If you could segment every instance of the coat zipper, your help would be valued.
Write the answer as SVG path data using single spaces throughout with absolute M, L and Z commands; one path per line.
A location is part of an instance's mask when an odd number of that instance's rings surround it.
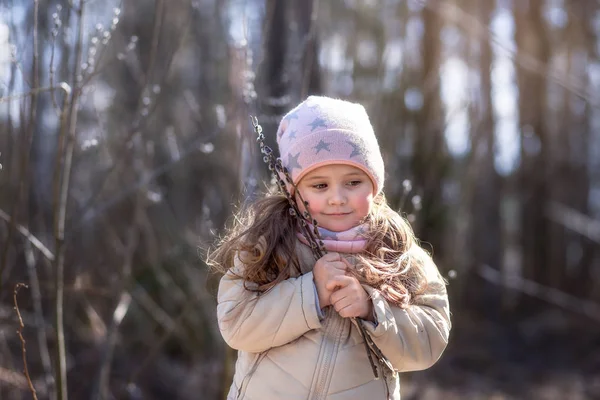
M 332 367 L 332 361 L 337 352 L 345 320 L 343 318 L 334 316 L 331 307 L 328 311 L 326 318 L 333 319 L 333 323 L 327 327 L 323 340 L 327 340 L 328 337 L 333 336 L 333 343 L 329 346 L 325 346 L 324 352 L 326 352 L 323 361 L 323 363 L 318 370 L 320 372 L 317 377 L 317 382 L 315 391 L 310 398 L 312 400 L 319 400 L 323 399 L 327 388 L 326 386 L 330 370 Z

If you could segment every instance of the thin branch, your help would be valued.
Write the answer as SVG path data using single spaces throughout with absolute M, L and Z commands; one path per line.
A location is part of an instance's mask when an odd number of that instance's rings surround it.
M 181 338 L 185 338 L 185 334 L 164 309 L 163 309 L 155 302 L 142 285 L 136 284 L 134 289 L 131 293 L 132 297 L 141 307 L 145 309 L 155 322 L 156 322 L 166 331 L 174 331 L 178 333 Z
M 183 321 L 186 315 L 193 307 L 197 306 L 197 303 L 193 301 L 188 301 L 183 308 L 173 321 L 173 326 L 165 330 L 162 337 L 154 343 L 153 347 L 148 351 L 146 356 L 135 370 L 131 374 L 128 380 L 128 383 L 134 384 L 140 375 L 154 359 L 157 356 L 164 345 L 174 332 L 176 327 L 179 327 Z
M 50 62 L 49 81 L 51 89 L 54 85 L 54 77 L 55 73 L 54 62 L 56 42 L 56 37 L 54 34 L 52 37 L 51 52 Z M 55 93 L 53 89 L 51 92 L 51 97 L 52 103 L 57 113 L 60 109 L 57 103 Z
M 52 372 L 52 364 L 48 347 L 48 341 L 46 331 L 42 303 L 42 296 L 38 276 L 35 265 L 36 261 L 34 253 L 31 246 L 31 242 L 25 242 L 25 257 L 29 281 L 31 287 L 34 310 L 35 325 L 37 333 L 37 338 L 40 355 L 45 375 L 45 381 L 50 389 L 54 386 L 54 380 Z
M 24 374 L 26 378 L 29 388 L 32 394 L 34 400 L 38 400 L 37 399 L 36 391 L 31 380 L 28 369 L 26 355 L 26 342 L 22 334 L 24 326 L 20 313 L 17 300 L 17 295 L 20 288 L 23 287 L 27 288 L 28 286 L 22 283 L 17 283 L 14 288 L 13 297 L 15 308 L 19 322 L 19 327 L 17 332 L 21 342 L 22 357 L 23 361 Z
M 73 218 L 77 219 L 74 225 L 79 226 L 89 220 L 86 216 L 88 212 L 98 198 L 112 174 L 128 158 L 123 156 L 128 148 L 129 143 L 131 142 L 135 135 L 145 128 L 144 124 L 152 114 L 159 101 L 154 101 L 152 109 L 146 117 L 137 123 L 137 119 L 134 119 L 132 125 L 129 129 L 123 146 L 119 152 L 113 157 L 116 161 L 103 176 L 100 183 L 96 186 L 96 190 L 89 199 L 80 209 L 80 214 Z M 181 49 L 186 39 L 193 19 L 193 10 L 190 10 L 188 18 L 182 30 L 184 32 L 179 36 L 177 44 L 173 49 L 171 55 L 168 59 L 165 73 L 162 80 L 158 86 L 163 87 L 168 78 L 171 67 L 175 58 L 175 54 Z M 214 137 L 217 132 L 215 132 L 209 137 Z M 175 163 L 181 161 L 182 158 L 174 161 Z M 141 104 L 142 100 L 140 97 L 138 104 Z M 136 109 L 136 115 L 140 112 Z M 70 226 L 71 220 L 68 221 Z M 191 145 L 194 146 L 196 142 Z
M 75 62 L 72 80 L 74 87 L 69 108 L 69 130 L 64 157 L 63 172 L 58 202 L 55 206 L 55 239 L 56 247 L 55 252 L 56 256 L 55 265 L 55 287 L 56 335 L 57 345 L 56 350 L 57 400 L 68 400 L 67 386 L 66 355 L 64 332 L 64 260 L 65 256 L 64 231 L 73 156 L 76 136 L 76 127 L 80 94 L 82 89 L 79 80 L 81 72 L 81 65 L 83 41 L 84 19 L 84 1 L 80 0 L 80 4 L 77 9 L 78 25 L 78 34 L 75 44 Z
M 10 96 L 0 97 L 0 103 L 6 103 L 26 97 L 35 96 L 40 93 L 51 91 L 62 90 L 64 91 L 66 95 L 70 94 L 71 90 L 70 86 L 65 82 L 61 82 L 57 87 L 52 85 L 44 87 L 38 88 L 34 88 L 28 91 L 29 92 L 20 93 Z
M 30 81 L 25 73 L 24 69 L 21 64 L 21 63 L 17 58 L 16 53 L 14 53 L 11 48 L 11 57 L 10 59 L 12 64 L 15 65 L 21 74 L 21 77 L 28 87 L 31 88 L 32 86 Z M 13 30 L 15 29 L 14 24 L 13 22 Z M 11 15 L 12 17 L 12 12 Z
M 218 131 L 214 131 L 209 137 L 199 137 L 187 146 L 178 159 L 168 162 L 149 172 L 137 182 L 127 187 L 110 198 L 105 202 L 101 204 L 95 210 L 85 209 L 76 225 L 71 226 L 70 234 L 74 233 L 83 225 L 103 214 L 116 205 L 138 191 L 142 187 L 146 185 L 164 174 L 186 159 L 190 156 L 195 154 L 200 151 L 200 145 L 208 142 L 215 137 Z
M 121 290 L 120 299 L 112 314 L 113 316 L 106 338 L 104 346 L 103 357 L 99 369 L 99 375 L 95 389 L 91 397 L 100 400 L 109 398 L 110 371 L 119 328 L 130 306 L 132 297 L 130 293 L 125 289 L 130 283 L 134 255 L 139 243 L 140 233 L 139 221 L 141 217 L 141 212 L 143 199 L 142 195 L 138 193 L 135 204 L 133 219 L 127 233 L 127 241 L 126 246 L 123 250 L 124 256 L 124 260 L 121 279 Z
M 14 314 L 14 306 L 9 306 L 8 303 L 0 306 L 0 322 L 4 323 L 9 324 L 16 322 L 18 320 Z M 35 325 L 35 315 L 29 312 L 25 311 L 21 311 L 21 317 L 26 325 Z M 46 330 L 51 328 L 51 324 L 46 324 L 45 326 Z M 1 354 L 5 355 L 4 353 Z
M 68 119 L 71 102 L 71 95 L 65 95 L 64 97 L 62 110 L 59 122 L 58 142 L 57 144 L 52 183 L 53 181 L 53 192 L 54 222 L 54 226 L 57 227 L 58 223 L 59 214 L 56 210 L 60 202 L 61 190 L 61 175 L 63 168 L 63 162 L 64 158 L 63 155 L 65 143 L 67 141 Z
M 54 254 L 35 236 L 23 226 L 15 223 L 17 231 L 22 234 L 25 238 L 29 242 L 38 250 L 50 261 L 54 261 Z M 11 224 L 11 217 L 4 211 L 0 208 L 0 218 L 7 222 L 9 224 Z
M 600 221 L 595 220 L 588 216 L 574 209 L 568 207 L 557 202 L 551 202 L 548 207 L 546 213 L 547 217 L 553 221 L 569 229 L 582 235 L 595 242 L 600 244 Z
M 111 64 L 114 60 L 108 61 L 101 65 L 100 64 L 105 54 L 108 47 L 108 41 L 105 42 L 98 40 L 98 43 L 102 45 L 98 54 L 94 59 L 94 66 L 83 78 L 82 82 L 82 86 L 86 86 L 98 75 L 104 71 L 105 67 Z M 123 1 L 121 0 L 116 7 L 117 9 L 121 10 L 123 6 Z M 115 35 L 111 34 L 110 38 L 113 39 Z M 114 31 L 111 27 L 110 31 Z
M 145 88 L 151 80 L 154 69 L 156 58 L 158 51 L 158 44 L 164 16 L 164 0 L 156 0 L 155 5 L 155 18 L 150 51 L 149 63 L 148 69 L 145 76 L 143 88 Z
M 128 311 L 131 303 L 131 295 L 127 292 L 122 292 L 118 303 L 113 312 L 113 316 L 104 347 L 102 360 L 99 369 L 99 377 L 95 391 L 94 398 L 99 400 L 104 399 L 108 399 L 109 387 L 109 380 L 112 360 L 118 335 L 118 330 L 120 325 Z
M 554 288 L 545 286 L 538 283 L 521 277 L 517 275 L 504 276 L 501 272 L 487 265 L 483 265 L 476 271 L 482 278 L 496 285 L 506 287 L 545 301 L 573 312 L 584 315 L 596 321 L 600 321 L 600 304 L 579 298 Z

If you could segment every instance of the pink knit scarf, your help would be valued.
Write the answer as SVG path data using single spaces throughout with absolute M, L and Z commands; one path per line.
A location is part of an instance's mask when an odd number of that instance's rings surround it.
M 358 253 L 364 251 L 366 247 L 367 241 L 365 237 L 368 228 L 368 224 L 365 223 L 357 226 L 345 231 L 339 232 L 334 232 L 321 227 L 318 227 L 319 232 L 327 251 L 346 253 Z M 309 245 L 308 241 L 300 231 L 297 231 L 296 235 L 302 243 Z M 313 225 L 309 224 L 309 229 L 313 230 Z

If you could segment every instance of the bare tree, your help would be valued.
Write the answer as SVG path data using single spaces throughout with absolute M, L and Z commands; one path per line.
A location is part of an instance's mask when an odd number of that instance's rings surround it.
M 421 10 L 423 22 L 423 36 L 421 42 L 422 66 L 419 86 L 422 94 L 422 107 L 419 111 L 417 126 L 413 141 L 413 149 L 411 170 L 417 191 L 421 195 L 422 210 L 415 229 L 421 239 L 430 244 L 434 252 L 442 252 L 443 232 L 447 216 L 443 200 L 442 188 L 450 167 L 444 136 L 443 106 L 440 100 L 441 32 L 444 21 L 440 14 L 432 8 L 425 7 Z

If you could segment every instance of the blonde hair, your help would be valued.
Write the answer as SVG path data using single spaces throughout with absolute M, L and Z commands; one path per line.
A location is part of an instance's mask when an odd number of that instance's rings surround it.
M 280 282 L 301 273 L 300 263 L 296 254 L 296 246 L 298 242 L 295 232 L 297 228 L 297 217 L 290 214 L 290 206 L 284 194 L 268 193 L 265 197 L 246 207 L 241 208 L 236 214 L 232 225 L 207 258 L 207 263 L 215 270 L 224 274 L 234 266 L 234 258 L 239 255 L 245 267 L 234 272 L 243 278 L 246 289 L 262 292 L 268 290 Z M 351 273 L 360 281 L 376 289 L 390 303 L 404 308 L 409 306 L 415 297 L 424 291 L 426 287 L 424 267 L 430 256 L 420 248 L 409 222 L 389 207 L 383 194 L 379 194 L 375 199 L 370 213 L 366 220 L 370 227 L 367 236 L 366 250 L 359 254 L 354 254 L 357 269 Z M 291 274 L 295 269 L 297 274 Z

